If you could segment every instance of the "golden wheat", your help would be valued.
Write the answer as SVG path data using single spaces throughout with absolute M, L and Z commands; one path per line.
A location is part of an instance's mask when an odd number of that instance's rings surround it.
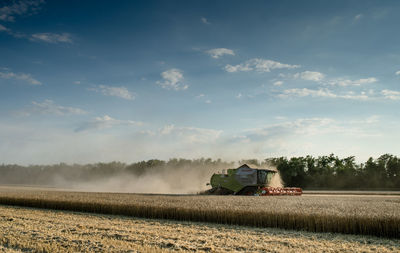
M 269 197 L 227 196 L 194 196 L 126 194 L 108 193 L 63 192 L 59 191 L 24 191 L 0 190 L 0 203 L 5 204 L 64 210 L 79 211 L 107 214 L 114 214 L 150 218 L 175 219 L 175 220 L 209 222 L 264 227 L 273 227 L 308 231 L 313 232 L 333 232 L 351 234 L 360 234 L 400 238 L 400 196 L 309 196 L 295 197 L 291 196 Z

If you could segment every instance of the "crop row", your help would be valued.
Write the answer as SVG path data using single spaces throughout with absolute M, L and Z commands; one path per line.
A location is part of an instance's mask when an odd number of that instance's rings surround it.
M 165 205 L 162 203 L 157 204 L 157 200 L 152 199 L 153 196 L 148 196 L 152 203 L 130 201 L 119 202 L 103 201 L 98 198 L 74 199 L 70 197 L 66 199 L 61 198 L 63 192 L 57 194 L 58 198 L 34 197 L 34 195 L 0 195 L 0 204 L 73 211 L 120 215 L 148 218 L 173 219 L 173 220 L 207 222 L 241 225 L 260 227 L 269 227 L 300 230 L 314 232 L 333 232 L 337 233 L 371 235 L 383 237 L 389 237 L 400 238 L 400 217 L 393 215 L 375 215 L 371 216 L 351 215 L 340 215 L 317 211 L 311 212 L 302 212 L 286 210 L 274 211 L 274 208 L 268 208 L 264 210 L 248 208 L 237 209 L 228 207 L 224 209 L 218 208 L 199 208 L 194 205 L 176 206 L 178 205 Z M 194 202 L 203 200 L 193 196 Z M 386 211 L 382 209 L 382 214 Z M 225 198 L 221 195 L 220 199 Z M 129 197 L 129 194 L 123 195 Z M 157 195 L 153 198 L 159 198 Z M 89 192 L 86 196 L 90 196 Z

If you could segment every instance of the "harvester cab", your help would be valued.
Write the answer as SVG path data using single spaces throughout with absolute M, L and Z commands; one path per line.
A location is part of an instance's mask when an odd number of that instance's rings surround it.
M 228 169 L 226 174 L 224 170 L 222 173 L 213 174 L 210 181 L 211 189 L 207 191 L 209 194 L 220 195 L 227 195 L 231 194 L 238 195 L 301 195 L 301 188 L 280 188 L 268 187 L 273 177 L 278 172 L 274 170 L 252 168 L 245 164 L 244 164 L 236 169 Z

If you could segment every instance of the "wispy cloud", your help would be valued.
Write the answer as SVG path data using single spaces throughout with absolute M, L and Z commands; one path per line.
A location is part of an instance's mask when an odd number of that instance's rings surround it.
M 354 137 L 376 136 L 376 133 L 371 133 L 360 127 L 365 125 L 365 122 L 343 122 L 330 118 L 300 118 L 293 120 L 286 120 L 282 122 L 265 126 L 265 127 L 243 131 L 240 135 L 241 136 L 240 141 L 253 143 L 258 142 L 265 142 L 266 140 L 273 141 L 282 137 L 289 138 L 296 136 L 317 136 L 315 135 L 323 136 L 329 134 L 338 134 L 342 135 L 345 134 Z M 377 121 L 371 121 L 372 124 Z
M 286 64 L 271 60 L 266 59 L 254 58 L 252 59 L 246 61 L 246 62 L 236 65 L 231 65 L 229 64 L 225 66 L 225 70 L 228 72 L 250 71 L 263 72 L 269 72 L 274 69 L 289 69 L 298 68 L 301 66 L 299 65 L 294 65 Z
M 396 91 L 390 90 L 384 89 L 386 90 L 382 90 L 381 93 L 385 98 L 393 100 L 400 100 L 400 91 Z
M 213 58 L 217 59 L 224 55 L 235 55 L 234 51 L 230 49 L 224 48 L 217 48 L 206 51 L 207 55 L 208 54 Z
M 0 24 L 0 32 L 6 31 L 10 30 L 4 26 Z
M 255 142 L 264 141 L 267 139 L 273 139 L 277 137 L 291 135 L 295 134 L 310 135 L 316 135 L 328 132 L 332 132 L 332 129 L 327 130 L 327 126 L 332 126 L 335 121 L 330 118 L 302 118 L 291 121 L 284 121 L 279 123 L 267 125 L 261 128 L 251 129 L 243 131 L 241 135 L 250 141 Z
M 32 105 L 24 110 L 18 112 L 17 114 L 20 115 L 25 116 L 29 116 L 34 114 L 55 115 L 61 116 L 68 115 L 82 115 L 88 113 L 84 110 L 79 108 L 63 106 L 55 104 L 55 102 L 47 99 L 42 102 L 40 102 L 32 101 Z
M 303 72 L 297 73 L 292 76 L 295 79 L 300 79 L 304 80 L 313 81 L 322 84 L 326 84 L 334 86 L 343 86 L 341 87 L 349 86 L 361 86 L 361 85 L 373 83 L 378 82 L 378 79 L 374 77 L 363 78 L 355 80 L 348 79 L 344 78 L 332 78 L 330 79 L 326 78 L 325 74 L 321 73 L 322 72 L 309 71 L 305 71 Z
M 335 98 L 338 96 L 329 90 L 320 88 L 322 89 L 315 90 L 306 88 L 298 89 L 300 88 L 296 88 L 294 89 L 289 89 L 283 90 L 283 92 L 277 96 L 282 98 L 293 97 L 304 97 L 308 96 L 317 97 L 326 97 Z
M 135 99 L 135 94 L 131 93 L 126 87 L 120 86 L 122 87 L 118 87 L 103 85 L 99 85 L 88 89 L 90 90 L 101 93 L 104 95 L 108 96 L 112 96 L 119 97 L 124 99 L 131 100 Z
M 184 142 L 191 143 L 205 143 L 214 142 L 222 134 L 221 130 L 210 129 L 191 127 L 177 127 L 173 125 L 167 125 L 160 129 L 159 130 L 159 136 L 169 136 L 176 140 L 179 139 Z
M 303 72 L 294 74 L 293 78 L 294 77 L 296 79 L 300 78 L 300 79 L 312 81 L 318 82 L 324 79 L 325 77 L 325 75 L 319 72 L 309 71 L 305 71 Z
M 276 81 L 272 84 L 275 86 L 279 86 L 283 85 L 283 81 Z
M 0 72 L 0 78 L 5 79 L 12 79 L 21 80 L 27 82 L 32 85 L 40 85 L 43 84 L 39 81 L 35 79 L 29 74 L 22 73 L 6 72 Z
M 196 98 L 203 102 L 209 104 L 213 102 L 209 99 L 207 97 L 205 94 L 200 94 L 196 96 Z
M 378 82 L 378 79 L 374 77 L 368 77 L 370 78 L 365 78 L 356 80 L 344 79 L 332 79 L 326 82 L 330 85 L 347 86 L 359 86 L 365 84 Z
M 0 8 L 0 20 L 4 21 L 13 22 L 15 21 L 16 16 L 26 15 L 30 15 L 34 14 L 40 9 L 40 5 L 45 2 L 43 1 L 45 0 L 23 0 L 19 1 L 10 1 L 11 4 L 7 5 L 4 6 Z
M 362 19 L 364 15 L 360 13 L 361 14 L 357 14 L 354 18 L 354 21 L 357 21 L 361 19 L 361 17 Z
M 202 18 L 200 19 L 202 23 L 209 25 L 212 24 L 207 20 L 208 19 L 204 17 L 200 17 Z
M 400 70 L 394 73 L 397 75 L 400 75 Z
M 13 31 L 10 29 L 0 24 L 0 32 L 4 32 L 16 38 L 27 38 L 30 37 L 26 35 L 26 34 L 18 32 Z
M 129 126 L 140 126 L 144 124 L 141 122 L 129 120 L 118 120 L 111 117 L 107 115 L 106 115 L 102 117 L 96 117 L 93 119 L 89 121 L 83 123 L 82 125 L 75 129 L 75 132 L 88 131 L 88 130 L 97 129 L 102 129 L 109 128 L 122 125 Z
M 281 98 L 298 97 L 308 97 L 306 96 L 317 97 L 338 98 L 356 100 L 368 100 L 369 96 L 364 92 L 359 93 L 361 94 L 356 94 L 353 92 L 348 92 L 344 94 L 337 94 L 327 89 L 319 88 L 321 89 L 312 89 L 304 88 L 300 89 L 297 88 L 293 89 L 289 89 L 283 90 L 281 94 L 277 96 Z
M 42 42 L 55 44 L 60 43 L 73 43 L 72 37 L 71 34 L 67 33 L 59 33 L 61 34 L 53 33 L 34 33 L 36 34 L 32 34 L 30 38 L 31 41 Z
M 0 32 L 4 32 L 16 38 L 20 38 L 27 39 L 34 42 L 42 42 L 54 44 L 63 43 L 67 43 L 72 44 L 73 42 L 72 35 L 68 33 L 41 33 L 27 34 L 19 32 L 16 32 L 0 24 Z
M 183 72 L 178 69 L 174 68 L 168 70 L 161 73 L 161 77 L 163 78 L 163 81 L 157 81 L 156 83 L 160 85 L 162 88 L 166 89 L 181 90 L 185 90 L 189 87 L 188 85 L 183 83 L 184 79 Z

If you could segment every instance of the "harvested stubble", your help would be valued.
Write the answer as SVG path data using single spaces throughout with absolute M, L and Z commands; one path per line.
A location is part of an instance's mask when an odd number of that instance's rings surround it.
M 271 227 L 318 232 L 331 232 L 400 238 L 400 197 L 396 196 L 391 197 L 387 196 L 311 196 L 293 197 L 289 196 L 273 197 L 222 196 L 149 195 L 105 193 L 62 192 L 50 191 L 4 191 L 0 191 L 0 204 L 15 205 L 53 209 L 124 215 L 149 218 L 155 218 L 207 222 L 264 227 Z

